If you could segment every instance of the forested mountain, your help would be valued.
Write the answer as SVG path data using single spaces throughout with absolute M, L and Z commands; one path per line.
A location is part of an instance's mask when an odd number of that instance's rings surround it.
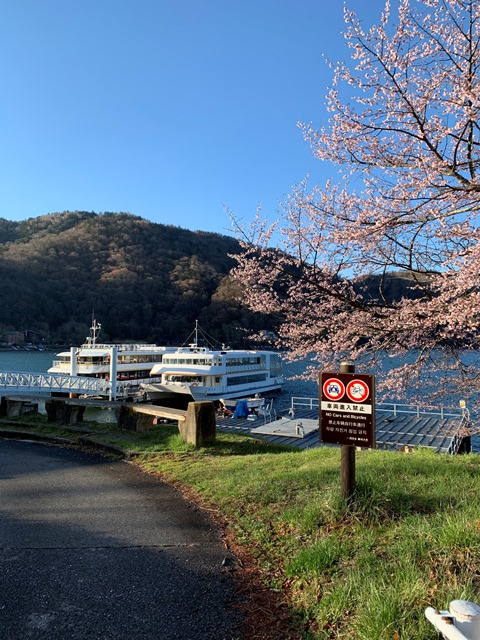
M 241 302 L 241 285 L 228 276 L 234 261 L 230 256 L 240 250 L 235 238 L 207 232 L 192 232 L 178 227 L 156 224 L 126 213 L 62 212 L 16 222 L 0 219 L 0 338 L 13 331 L 35 330 L 49 342 L 81 344 L 88 335 L 92 312 L 102 325 L 102 339 L 106 341 L 143 340 L 177 344 L 185 341 L 192 332 L 196 318 L 209 335 L 234 347 L 244 344 L 248 333 L 275 329 L 273 318 L 248 312 Z M 411 296 L 410 282 L 400 274 L 390 274 L 384 293 L 393 300 Z M 379 296 L 379 278 L 372 276 L 361 283 L 372 297 Z
M 379 300 L 383 299 L 386 303 L 391 304 L 404 298 L 409 299 L 415 299 L 421 297 L 424 293 L 418 288 L 418 283 L 413 280 L 412 275 L 404 271 L 391 271 L 382 276 L 378 275 L 370 275 L 362 278 L 355 282 L 354 286 L 357 292 L 362 294 L 364 297 Z M 427 274 L 421 275 L 417 273 L 417 278 L 419 283 L 427 284 L 430 279 Z
M 238 345 L 243 341 L 244 328 L 254 330 L 269 328 L 268 319 L 247 312 L 241 305 L 239 285 L 231 281 L 228 275 L 234 261 L 228 256 L 239 250 L 236 239 L 212 233 L 193 232 L 176 227 L 156 224 L 126 213 L 63 212 L 16 222 L 0 219 L 0 333 L 5 335 L 10 330 L 36 330 L 52 342 L 82 342 L 86 337 L 93 310 L 102 327 L 102 339 L 107 340 L 155 340 L 161 343 L 181 343 L 188 337 L 197 318 L 205 330 L 219 340 Z

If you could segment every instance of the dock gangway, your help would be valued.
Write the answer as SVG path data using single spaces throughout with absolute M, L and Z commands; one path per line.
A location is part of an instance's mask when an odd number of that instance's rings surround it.
M 83 376 L 75 376 L 33 372 L 0 372 L 0 393 L 3 389 L 9 393 L 37 392 L 42 393 L 57 393 L 76 394 L 96 396 L 103 396 L 113 398 L 122 397 L 125 393 L 127 384 L 117 383 L 113 390 L 110 381 L 99 378 Z

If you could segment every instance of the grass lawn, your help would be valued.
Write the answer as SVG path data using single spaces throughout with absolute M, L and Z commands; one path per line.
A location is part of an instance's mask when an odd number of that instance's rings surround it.
M 480 455 L 446 456 L 421 449 L 408 454 L 369 450 L 356 453 L 357 492 L 350 506 L 340 496 L 340 451 L 334 448 L 297 451 L 277 448 L 245 436 L 218 433 L 215 446 L 196 450 L 182 441 L 175 427 L 160 427 L 149 433 L 107 432 L 104 424 L 92 428 L 96 438 L 139 452 L 136 462 L 149 472 L 157 474 L 187 488 L 228 521 L 236 540 L 255 557 L 266 585 L 284 595 L 304 640 L 345 638 L 368 640 L 433 640 L 439 637 L 423 614 L 427 605 L 447 610 L 450 600 L 465 599 L 480 603 Z M 37 428 L 54 428 L 39 422 Z
M 408 454 L 379 451 L 357 451 L 357 494 L 348 509 L 340 495 L 340 451 L 331 448 L 305 451 L 216 454 L 208 451 L 194 455 L 160 455 L 144 457 L 143 467 L 195 490 L 203 501 L 220 511 L 231 524 L 237 541 L 248 548 L 257 559 L 267 584 L 285 594 L 305 639 L 357 638 L 364 640 L 432 640 L 439 637 L 423 614 L 427 605 L 445 609 L 453 599 L 465 599 L 480 603 L 480 457 L 476 455 L 450 457 L 423 450 Z

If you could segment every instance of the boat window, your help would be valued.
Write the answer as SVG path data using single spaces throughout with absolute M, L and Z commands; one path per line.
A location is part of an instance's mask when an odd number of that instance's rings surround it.
M 129 380 L 148 379 L 150 376 L 150 370 L 148 369 L 146 370 L 142 370 L 128 371 L 122 372 L 117 375 L 117 379 L 122 381 Z
M 188 357 L 181 358 L 170 356 L 166 356 L 162 359 L 164 364 L 173 365 L 184 365 L 182 366 L 191 365 L 198 365 L 209 366 L 213 363 L 211 359 L 199 358 L 192 358 Z
M 168 374 L 164 376 L 164 382 L 169 383 L 198 384 L 203 384 L 203 379 L 199 376 L 187 376 L 175 374 Z
M 283 362 L 281 356 L 275 353 L 270 355 L 270 369 L 275 376 L 275 372 L 281 372 L 283 368 Z
M 265 355 L 252 355 L 250 356 L 245 356 L 227 357 L 226 362 L 227 369 L 231 372 L 237 371 L 248 370 L 261 370 L 267 368 Z
M 254 375 L 245 375 L 233 377 L 229 377 L 227 380 L 227 386 L 233 386 L 247 384 L 257 382 L 265 381 L 267 377 L 266 374 L 258 374 Z
M 81 364 L 93 365 L 97 365 L 104 364 L 103 356 L 93 357 L 78 356 L 77 358 L 77 362 Z

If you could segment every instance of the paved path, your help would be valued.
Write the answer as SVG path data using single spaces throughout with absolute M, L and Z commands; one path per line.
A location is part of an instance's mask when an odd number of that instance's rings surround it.
M 216 530 L 203 514 L 170 487 L 141 472 L 132 465 L 74 451 L 30 443 L 0 440 L 0 639 L 5 640 L 78 640 L 82 639 L 231 640 L 239 637 L 234 630 L 240 615 L 228 605 L 233 599 L 234 583 L 221 564 L 227 554 Z

